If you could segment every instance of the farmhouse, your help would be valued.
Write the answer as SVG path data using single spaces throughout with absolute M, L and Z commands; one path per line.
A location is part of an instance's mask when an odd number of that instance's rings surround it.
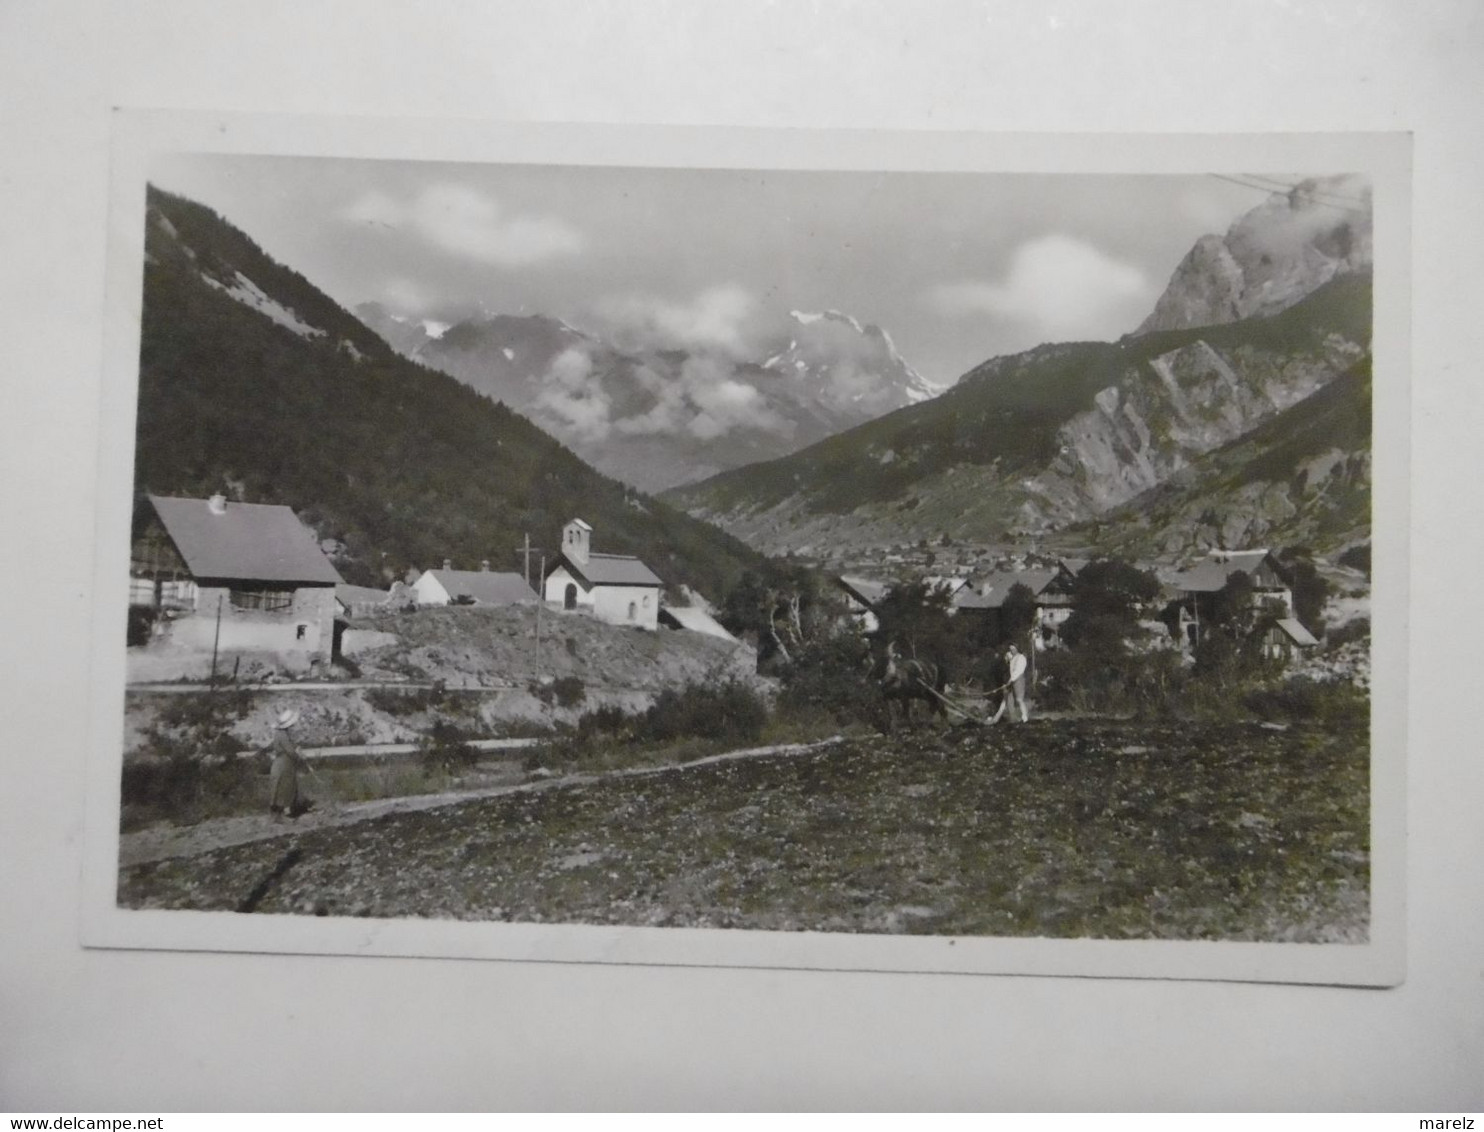
M 131 643 L 145 643 L 153 635 L 167 636 L 175 644 L 204 651 L 249 650 L 296 654 L 315 660 L 330 659 L 339 574 L 320 548 L 316 536 L 288 506 L 228 502 L 220 493 L 206 500 L 149 495 L 136 516 L 131 555 L 130 607 Z
M 985 577 L 978 586 L 966 587 L 954 595 L 954 609 L 961 614 L 981 618 L 993 625 L 999 634 L 1003 605 L 1017 585 L 1028 590 L 1034 603 L 1032 642 L 1039 650 L 1059 644 L 1059 629 L 1071 614 L 1071 584 L 1074 576 L 1066 566 L 1051 567 L 998 570 Z
M 1178 594 L 1178 615 L 1182 644 L 1193 646 L 1198 643 L 1201 622 L 1210 618 L 1215 598 L 1238 573 L 1246 574 L 1252 585 L 1251 601 L 1258 608 L 1268 602 L 1280 603 L 1285 619 L 1293 619 L 1294 607 L 1292 592 L 1275 557 L 1266 549 L 1213 550 L 1197 564 L 1170 577 L 1169 584 Z
M 453 571 L 451 560 L 445 560 L 443 568 L 424 571 L 410 587 L 413 599 L 420 605 L 467 605 L 506 606 L 535 603 L 539 596 L 519 573 L 492 572 L 486 560 L 478 571 Z
M 567 611 L 586 611 L 600 620 L 619 625 L 632 625 L 651 630 L 657 629 L 662 581 L 641 561 L 634 556 L 592 553 L 590 546 L 592 527 L 580 519 L 574 519 L 563 528 L 561 552 L 547 570 L 543 583 L 543 599 Z

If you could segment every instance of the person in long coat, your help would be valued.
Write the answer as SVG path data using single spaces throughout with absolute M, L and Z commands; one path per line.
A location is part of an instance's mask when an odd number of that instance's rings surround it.
M 303 810 L 299 793 L 299 772 L 308 766 L 290 732 L 299 719 L 299 712 L 290 709 L 281 712 L 275 724 L 274 734 L 269 748 L 273 756 L 270 772 L 270 811 L 278 822 L 285 817 L 297 817 Z

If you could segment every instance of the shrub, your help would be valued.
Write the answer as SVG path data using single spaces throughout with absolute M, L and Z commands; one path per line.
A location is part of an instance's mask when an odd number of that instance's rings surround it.
M 668 742 L 684 738 L 699 738 L 729 741 L 755 741 L 761 734 L 768 715 L 766 704 L 756 692 L 737 681 L 727 681 L 688 685 L 680 689 L 667 689 L 660 693 L 653 705 L 635 721 L 635 738 L 642 741 L 649 740 Z
M 214 750 L 203 750 L 179 741 L 162 746 L 162 757 L 125 762 L 120 781 L 122 806 L 185 824 L 211 815 L 255 808 L 260 802 L 260 781 L 265 765 L 262 761 L 238 757 L 235 744 L 217 743 Z
M 386 714 L 399 717 L 416 714 L 434 709 L 442 705 L 448 697 L 445 685 L 440 681 L 427 688 L 403 689 L 380 687 L 369 689 L 366 693 L 366 701 L 371 707 Z
M 1244 706 L 1265 720 L 1284 720 L 1317 724 L 1328 730 L 1354 730 L 1369 727 L 1369 696 L 1361 689 L 1345 681 L 1323 681 L 1297 676 L 1279 685 L 1260 688 L 1249 692 L 1243 699 Z
M 1328 648 L 1334 649 L 1351 642 L 1370 639 L 1371 625 L 1369 618 L 1358 617 L 1328 632 L 1325 639 L 1325 643 Z
M 1362 571 L 1368 579 L 1371 575 L 1372 561 L 1372 549 L 1369 542 L 1351 547 L 1339 556 L 1338 561 L 1339 565 Z
M 859 718 L 862 699 L 874 692 L 869 680 L 869 653 L 863 641 L 851 634 L 838 636 L 813 644 L 801 653 L 794 664 L 785 670 L 779 704 L 784 711 L 796 714 L 825 714 L 839 722 L 849 722 Z
M 144 646 L 150 643 L 157 614 L 154 609 L 147 607 L 131 606 L 128 612 L 126 639 L 128 647 Z
M 555 679 L 550 689 L 558 706 L 566 708 L 575 706 L 585 700 L 585 686 L 582 680 L 576 676 L 566 676 Z
M 479 751 L 468 743 L 469 734 L 463 729 L 447 721 L 441 720 L 435 722 L 429 735 L 424 737 L 418 744 L 418 759 L 425 770 L 445 770 L 470 767 L 478 762 Z
M 621 735 L 628 730 L 634 718 L 616 705 L 604 704 L 595 709 L 585 713 L 578 720 L 576 734 L 579 739 L 589 739 L 600 735 L 613 736 Z
M 253 694 L 249 690 L 236 688 L 201 694 L 191 693 L 173 694 L 159 713 L 157 727 L 162 730 L 206 730 L 216 732 L 229 725 L 231 720 L 245 718 L 251 710 L 254 702 Z

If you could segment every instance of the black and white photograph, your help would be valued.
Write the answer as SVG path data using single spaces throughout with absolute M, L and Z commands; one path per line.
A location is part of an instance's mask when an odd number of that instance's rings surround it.
M 1245 4 L 851 0 L 533 4 L 523 0 L 291 3 L 0 2 L 0 203 L 5 547 L 5 787 L 0 792 L 0 1110 L 57 1128 L 105 1118 L 181 1132 L 213 1113 L 657 1111 L 1115 1113 L 1269 1112 L 1423 1129 L 1479 1116 L 1484 1041 L 1481 606 L 1470 594 L 1481 452 L 1481 12 L 1463 2 L 1258 0 Z
M 121 672 L 113 911 L 160 929 L 213 912 L 268 938 L 291 921 L 297 948 L 322 925 L 385 940 L 410 924 L 485 930 L 532 958 L 585 956 L 582 929 L 639 929 L 637 942 L 725 937 L 727 961 L 781 961 L 774 940 L 854 941 L 842 965 L 981 967 L 973 946 L 1011 940 L 1303 944 L 1305 979 L 1330 950 L 1362 952 L 1375 940 L 1372 705 L 1373 381 L 1403 388 L 1407 374 L 1374 366 L 1376 185 L 1366 166 L 1245 165 L 1157 171 L 568 162 L 212 149 L 148 151 L 141 184 L 114 184 L 130 236 L 112 277 L 133 276 L 137 334 L 127 529 L 127 614 L 114 625 Z

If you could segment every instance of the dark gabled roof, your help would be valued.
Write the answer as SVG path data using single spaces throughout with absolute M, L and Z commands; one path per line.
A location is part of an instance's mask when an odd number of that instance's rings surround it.
M 888 589 L 887 583 L 855 576 L 840 576 L 836 580 L 838 586 L 868 608 L 873 608 L 885 595 Z
M 959 603 L 960 608 L 1000 608 L 1011 591 L 1017 584 L 1026 586 L 1037 598 L 1058 576 L 1059 570 L 1055 568 L 1033 568 L 1034 569 L 998 571 L 989 575 L 977 589 L 982 604 L 969 604 L 966 600 Z
M 561 555 L 557 562 L 589 585 L 650 586 L 662 586 L 663 582 L 639 558 L 631 556 L 593 553 L 589 555 L 586 562 L 579 564 L 566 554 Z
M 953 608 L 958 609 L 981 609 L 998 608 L 998 602 L 992 603 L 989 595 L 985 592 L 972 586 L 961 589 L 953 598 Z
M 427 572 L 448 592 L 450 599 L 468 598 L 479 604 L 504 606 L 538 601 L 538 595 L 525 581 L 521 574 L 510 572 L 478 571 L 463 571 L 436 569 Z
M 1302 647 L 1310 647 L 1318 645 L 1318 640 L 1297 619 L 1286 618 L 1276 621 L 1276 627 L 1286 634 L 1293 643 Z
M 209 500 L 154 496 L 148 497 L 165 530 L 196 579 L 328 585 L 342 583 L 338 572 L 321 550 L 316 536 L 288 506 L 225 502 L 220 513 L 213 511 Z
M 1174 575 L 1169 582 L 1179 589 L 1188 592 L 1214 592 L 1223 589 L 1232 575 L 1240 571 L 1252 576 L 1272 556 L 1266 548 L 1242 551 L 1212 551 L 1208 557 L 1189 569 Z
M 965 589 L 970 583 L 970 578 L 962 576 L 928 575 L 922 579 L 930 590 L 939 590 L 952 597 Z

